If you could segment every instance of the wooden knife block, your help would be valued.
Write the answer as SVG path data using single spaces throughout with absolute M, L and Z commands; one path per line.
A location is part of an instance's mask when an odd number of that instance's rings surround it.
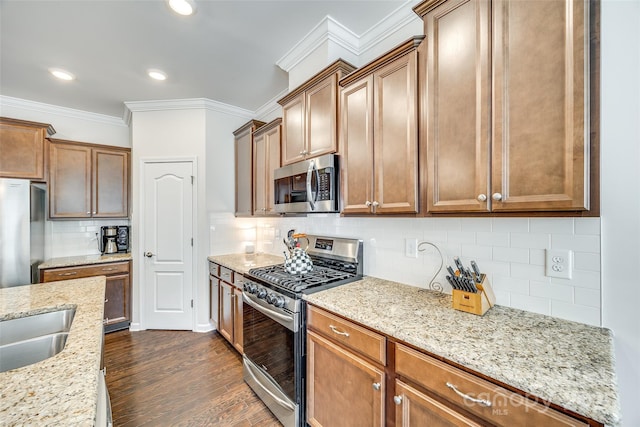
M 480 283 L 475 283 L 478 289 L 477 293 L 468 292 L 454 289 L 452 292 L 452 305 L 454 309 L 482 316 L 495 304 L 495 296 L 488 279 L 483 273 L 480 279 Z

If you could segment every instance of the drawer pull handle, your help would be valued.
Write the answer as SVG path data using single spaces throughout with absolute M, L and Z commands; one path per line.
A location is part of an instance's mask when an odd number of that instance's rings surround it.
M 397 395 L 393 397 L 394 402 L 396 405 L 400 405 L 402 402 L 402 396 Z
M 77 275 L 77 272 L 69 272 L 65 273 L 59 273 L 58 276 L 68 276 Z
M 474 398 L 470 396 L 459 391 L 456 386 L 448 382 L 447 381 L 446 386 L 451 389 L 459 396 L 468 401 L 482 405 L 487 407 L 491 407 L 493 404 L 489 401 L 484 399 L 480 399 Z
M 117 268 L 103 268 L 102 271 L 113 271 L 117 270 Z
M 330 328 L 335 334 L 340 335 L 347 337 L 349 337 L 349 333 L 347 332 L 341 331 L 336 327 L 333 325 L 329 325 Z
M 377 391 L 379 391 L 381 388 L 381 384 L 379 383 L 373 383 L 373 389 Z

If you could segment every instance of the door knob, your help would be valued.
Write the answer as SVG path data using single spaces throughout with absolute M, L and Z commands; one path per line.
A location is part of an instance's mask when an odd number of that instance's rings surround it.
M 151 252 L 148 251 L 144 253 L 144 256 L 149 258 L 155 255 L 156 254 L 154 254 Z
M 502 200 L 502 195 L 499 193 L 494 193 L 492 196 L 492 198 L 493 200 L 498 201 Z

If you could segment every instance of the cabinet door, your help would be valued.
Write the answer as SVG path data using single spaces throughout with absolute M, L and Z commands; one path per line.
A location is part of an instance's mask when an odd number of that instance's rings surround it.
M 104 313 L 105 325 L 109 325 L 130 320 L 130 309 L 129 305 L 130 293 L 130 280 L 129 273 L 125 275 L 109 276 L 106 278 L 105 301 Z
M 330 153 L 335 153 L 337 150 L 337 136 L 336 132 L 337 110 L 337 75 L 334 74 L 312 87 L 305 92 L 306 124 L 305 122 L 306 134 L 306 140 L 305 157 L 314 157 Z
M 374 74 L 375 93 L 374 100 L 374 120 L 375 124 L 374 137 L 374 212 L 379 214 L 392 213 L 416 213 L 418 208 L 418 129 L 417 104 L 418 100 L 417 87 L 417 53 L 414 51 L 395 60 Z
M 234 287 L 233 291 L 234 293 L 233 300 L 234 312 L 233 329 L 234 331 L 233 336 L 233 340 L 232 345 L 243 355 L 243 309 L 242 290 Z
M 231 343 L 233 343 L 233 332 L 234 314 L 233 310 L 234 290 L 233 286 L 225 282 L 221 281 L 220 282 L 219 320 L 218 330 L 221 335 Z
M 114 150 L 100 149 L 93 149 L 93 207 L 92 214 L 94 218 L 103 218 L 124 217 L 128 217 L 128 196 L 129 156 L 127 152 Z
M 283 106 L 282 163 L 284 165 L 290 164 L 304 159 L 305 141 L 305 115 L 304 92 Z
M 44 172 L 44 147 L 45 129 L 17 124 L 0 122 L 0 177 L 4 177 L 36 180 L 41 181 L 45 179 Z
M 307 369 L 308 373 L 307 396 L 307 421 L 311 426 L 340 427 L 364 426 L 369 427 L 383 426 L 385 417 L 385 378 L 383 370 L 336 345 L 309 330 L 307 337 Z
M 395 384 L 395 393 L 394 398 L 396 427 L 420 427 L 424 426 L 437 427 L 468 427 L 472 426 L 477 427 L 481 425 L 471 420 L 459 412 L 404 383 L 396 379 Z
M 526 210 L 579 210 L 588 209 L 589 148 L 588 139 L 587 60 L 589 38 L 587 20 L 589 3 L 581 0 L 566 0 L 550 2 L 527 1 L 523 2 L 497 0 L 493 3 L 493 68 L 494 72 L 492 166 L 492 191 L 495 195 L 492 205 L 493 211 Z
M 210 278 L 210 295 L 211 299 L 210 304 L 210 318 L 213 322 L 217 330 L 218 329 L 219 321 L 219 302 L 220 290 L 219 279 L 213 276 L 209 276 Z
M 341 155 L 340 162 L 342 183 L 343 213 L 368 213 L 372 211 L 370 205 L 373 200 L 373 76 L 369 76 L 342 89 L 341 94 L 341 130 L 340 151 Z
M 250 216 L 253 212 L 252 200 L 253 196 L 252 179 L 253 181 L 252 154 L 253 147 L 252 136 L 252 126 L 240 135 L 236 135 L 235 142 L 235 165 L 236 189 L 235 198 L 236 196 L 235 213 L 236 216 Z
M 275 196 L 274 183 L 274 170 L 280 167 L 281 161 L 281 127 L 279 125 L 265 133 L 266 149 L 267 150 L 266 154 L 267 160 L 265 174 L 266 172 L 265 183 L 265 205 L 266 213 L 275 214 L 274 207 Z
M 78 145 L 51 143 L 50 148 L 49 208 L 50 218 L 88 218 L 92 216 L 91 203 L 91 165 L 92 157 L 90 148 Z
M 266 196 L 267 160 L 268 148 L 264 133 L 260 135 L 256 135 L 254 139 L 254 163 L 253 167 L 254 173 L 253 178 L 254 182 L 253 191 L 253 203 L 254 215 L 264 215 L 266 211 Z
M 489 210 L 489 122 L 490 103 L 489 34 L 489 10 L 490 2 L 482 0 L 450 0 L 425 15 L 425 24 L 427 44 L 427 56 L 426 60 L 427 78 L 426 92 L 427 102 L 427 148 L 428 170 L 427 210 L 431 212 L 483 211 Z

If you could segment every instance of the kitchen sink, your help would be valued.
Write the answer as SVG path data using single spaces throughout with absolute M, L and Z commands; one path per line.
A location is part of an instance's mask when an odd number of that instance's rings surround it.
M 15 342 L 28 340 L 32 338 L 63 332 L 69 332 L 75 313 L 75 307 L 66 309 L 54 311 L 23 317 L 2 321 L 0 321 L 0 347 Z
M 0 372 L 4 372 L 10 370 L 15 369 L 45 360 L 57 354 L 64 349 L 67 339 L 68 333 L 57 333 L 41 336 L 27 340 L 19 341 L 9 344 L 0 346 Z
M 36 363 L 51 357 L 57 354 L 64 349 L 75 313 L 75 308 L 60 310 L 12 319 L 0 322 L 0 372 L 3 372 Z

